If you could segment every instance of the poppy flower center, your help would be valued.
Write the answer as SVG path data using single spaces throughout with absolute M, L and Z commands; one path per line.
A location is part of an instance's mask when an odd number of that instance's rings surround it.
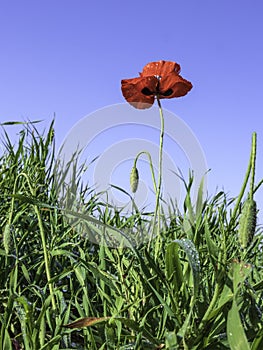
M 143 94 L 147 96 L 150 96 L 156 94 L 149 89 L 150 88 L 145 87 L 141 90 L 142 94 Z
M 145 95 L 145 96 L 158 95 L 162 96 L 167 97 L 173 94 L 173 90 L 171 88 L 166 90 L 167 91 L 161 92 L 160 91 L 160 84 L 161 76 L 156 76 L 158 75 L 154 76 L 158 79 L 158 83 L 157 84 L 156 89 L 155 91 L 151 91 L 148 87 L 144 87 L 141 91 L 141 93 Z
M 160 95 L 165 96 L 167 96 L 165 97 L 172 95 L 173 94 L 173 90 L 171 88 L 167 90 Z

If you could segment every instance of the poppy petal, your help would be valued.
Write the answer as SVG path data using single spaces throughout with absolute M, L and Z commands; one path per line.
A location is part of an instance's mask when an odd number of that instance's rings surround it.
M 192 83 L 183 78 L 179 75 L 174 72 L 162 77 L 160 81 L 159 92 L 159 97 L 162 98 L 169 98 L 180 97 L 186 95 L 192 88 Z
M 148 63 L 143 69 L 142 73 L 140 73 L 140 76 L 160 76 L 162 77 L 169 74 L 170 73 L 174 72 L 178 74 L 180 73 L 180 65 L 175 62 L 169 61 L 160 60 L 160 61 Z
M 153 105 L 155 97 L 158 80 L 156 77 L 153 76 L 149 77 L 142 77 L 130 79 L 125 79 L 121 81 L 121 85 L 122 93 L 125 99 L 134 107 L 140 109 L 144 109 L 149 108 Z

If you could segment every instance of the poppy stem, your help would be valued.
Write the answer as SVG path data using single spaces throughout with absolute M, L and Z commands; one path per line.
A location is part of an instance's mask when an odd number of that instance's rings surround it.
M 152 179 L 155 193 L 157 193 L 157 187 L 154 171 L 152 160 L 150 153 L 147 151 L 143 151 L 139 152 L 136 156 L 136 158 L 135 158 L 133 167 L 135 167 L 136 169 L 137 163 L 137 161 L 139 157 L 143 154 L 147 155 L 148 159 L 149 159 L 149 163 L 151 171 Z
M 156 199 L 155 210 L 154 214 L 153 225 L 149 242 L 148 248 L 150 248 L 150 246 L 153 236 L 155 228 L 156 219 L 158 216 L 157 237 L 159 237 L 160 231 L 160 202 L 161 192 L 162 172 L 162 166 L 163 148 L 164 128 L 164 119 L 163 112 L 160 100 L 158 96 L 157 97 L 157 101 L 159 109 L 160 119 L 161 123 L 160 132 L 159 153 L 158 177 L 158 181 L 156 195 Z

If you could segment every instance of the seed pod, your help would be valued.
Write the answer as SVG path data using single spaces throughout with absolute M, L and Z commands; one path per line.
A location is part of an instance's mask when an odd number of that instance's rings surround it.
M 139 175 L 138 171 L 136 167 L 133 167 L 130 174 L 130 184 L 131 190 L 134 194 L 137 190 L 139 181 Z
M 242 248 L 246 248 L 251 242 L 255 234 L 256 229 L 257 215 L 257 207 L 256 202 L 252 199 L 248 198 L 245 202 L 243 207 L 242 210 L 239 225 L 239 240 L 242 247 Z

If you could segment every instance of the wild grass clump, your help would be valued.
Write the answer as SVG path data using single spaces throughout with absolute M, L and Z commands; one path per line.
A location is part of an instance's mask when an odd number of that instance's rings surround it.
M 69 214 L 60 206 L 54 169 L 56 165 L 53 121 L 48 130 L 40 135 L 34 123 L 25 124 L 18 136 L 18 140 L 13 144 L 4 128 L 2 142 L 4 149 L 0 159 L 0 260 L 1 267 L 0 282 L 0 350 L 23 349 L 29 350 L 60 349 L 212 349 L 244 349 L 261 350 L 263 346 L 262 312 L 263 308 L 263 279 L 262 228 L 256 225 L 257 212 L 253 203 L 255 191 L 259 189 L 262 181 L 255 185 L 256 134 L 253 134 L 252 150 L 247 173 L 241 190 L 236 198 L 229 198 L 222 190 L 211 198 L 204 198 L 201 184 L 195 206 L 191 196 L 191 190 L 194 179 L 192 175 L 185 182 L 185 198 L 182 210 L 171 206 L 169 218 L 163 216 L 160 210 L 159 235 L 158 240 L 153 237 L 150 244 L 137 244 L 141 234 L 152 232 L 152 214 L 140 213 L 135 205 L 134 214 L 127 216 L 100 201 L 100 197 L 81 182 L 80 172 L 75 171 L 74 186 L 79 186 L 82 199 L 82 212 L 72 210 Z M 100 242 L 105 244 L 107 232 L 116 234 L 125 245 L 116 248 L 103 244 L 97 245 L 91 240 L 92 235 L 100 236 Z M 247 200 L 245 195 L 248 186 Z

